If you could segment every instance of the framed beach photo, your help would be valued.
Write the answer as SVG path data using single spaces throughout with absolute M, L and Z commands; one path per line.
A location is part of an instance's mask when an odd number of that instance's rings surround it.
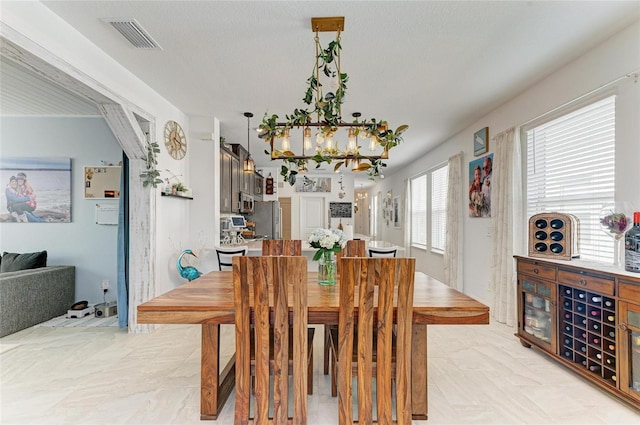
M 478 156 L 488 152 L 488 146 L 489 140 L 488 136 L 490 128 L 486 127 L 474 133 L 474 139 L 473 143 L 474 149 L 474 156 Z
M 71 158 L 43 157 L 2 157 L 0 161 L 0 178 L 6 183 L 4 195 L 0 202 L 0 222 L 33 223 L 71 223 Z

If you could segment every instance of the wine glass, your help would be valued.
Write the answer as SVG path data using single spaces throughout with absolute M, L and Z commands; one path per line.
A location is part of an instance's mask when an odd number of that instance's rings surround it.
M 614 240 L 614 260 L 613 265 L 619 267 L 624 264 L 621 258 L 623 254 L 624 236 L 627 231 L 633 226 L 633 205 L 629 202 L 623 201 L 604 203 L 599 215 L 599 222 L 602 230 Z

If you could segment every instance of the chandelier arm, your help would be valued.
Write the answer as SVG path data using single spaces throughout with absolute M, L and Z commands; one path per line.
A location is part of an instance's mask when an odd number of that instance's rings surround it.
M 339 84 L 338 85 L 337 102 L 339 119 L 342 119 L 341 107 L 343 90 L 341 74 L 340 60 L 341 56 L 341 47 L 340 40 L 341 31 L 338 27 L 336 39 L 337 41 L 337 76 Z
M 315 49 L 316 53 L 315 58 L 316 83 L 316 97 L 314 106 L 316 110 L 317 114 L 317 121 L 320 122 L 320 110 L 317 103 L 321 96 L 320 91 L 320 87 L 319 64 L 319 49 L 321 48 L 319 38 L 318 30 L 316 28 L 316 32 L 315 41 L 316 42 Z

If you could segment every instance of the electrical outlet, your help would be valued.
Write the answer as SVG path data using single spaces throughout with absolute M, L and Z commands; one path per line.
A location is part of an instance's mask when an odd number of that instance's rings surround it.
M 102 289 L 106 291 L 107 290 L 109 289 L 109 284 L 110 286 L 109 280 L 103 280 L 101 286 Z

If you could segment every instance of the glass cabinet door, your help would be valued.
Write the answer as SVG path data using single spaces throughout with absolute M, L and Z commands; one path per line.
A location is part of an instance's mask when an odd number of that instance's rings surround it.
M 640 401 L 640 305 L 636 305 L 625 302 L 620 302 L 621 321 L 619 326 L 620 330 L 624 332 L 621 339 L 621 358 L 620 381 L 621 389 Z
M 555 327 L 555 285 L 526 278 L 521 276 L 520 300 L 522 307 L 521 311 L 523 316 L 520 319 L 521 335 L 538 345 L 545 347 L 546 349 L 555 353 L 556 346 Z

